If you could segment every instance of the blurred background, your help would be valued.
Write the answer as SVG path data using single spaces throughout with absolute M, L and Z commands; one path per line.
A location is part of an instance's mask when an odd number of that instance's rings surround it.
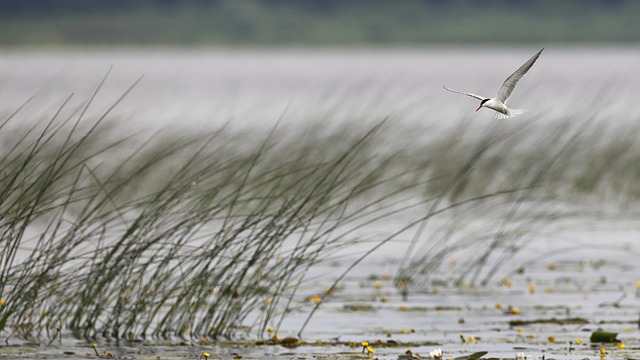
M 418 0 L 150 0 L 27 0 L 21 1 L 1 0 L 0 5 L 0 43 L 4 45 L 67 45 L 90 44 L 112 45 L 127 44 L 152 45 L 353 45 L 406 45 L 488 43 L 492 44 L 551 43 L 571 43 L 634 42 L 640 40 L 640 27 L 637 18 L 640 13 L 640 3 L 632 0 Z

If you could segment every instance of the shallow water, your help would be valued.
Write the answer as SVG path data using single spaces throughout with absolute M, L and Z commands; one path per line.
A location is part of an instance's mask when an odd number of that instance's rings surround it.
M 408 350 L 424 356 L 436 348 L 443 348 L 445 358 L 467 355 L 479 351 L 489 351 L 486 357 L 511 359 L 520 351 L 535 358 L 576 359 L 599 359 L 598 351 L 603 346 L 608 352 L 607 359 L 637 358 L 640 348 L 640 270 L 638 238 L 640 228 L 626 223 L 615 226 L 591 224 L 591 231 L 560 231 L 557 238 L 537 240 L 510 261 L 511 271 L 485 287 L 473 287 L 464 283 L 454 286 L 435 280 L 426 285 L 409 287 L 408 296 L 405 300 L 394 285 L 391 275 L 397 270 L 399 260 L 394 250 L 403 247 L 403 243 L 393 243 L 353 270 L 319 309 L 308 325 L 303 335 L 306 344 L 291 348 L 274 345 L 256 345 L 255 331 L 251 330 L 237 342 L 200 342 L 196 339 L 176 339 L 169 344 L 151 340 L 139 342 L 99 342 L 100 354 L 109 352 L 121 358 L 143 359 L 195 359 L 205 351 L 225 359 L 231 359 L 237 353 L 243 358 L 304 359 L 321 358 L 338 359 L 367 358 L 360 353 L 360 342 L 367 341 L 374 347 L 376 358 L 393 359 Z M 353 255 L 315 267 L 300 290 L 294 311 L 287 316 L 278 332 L 279 337 L 297 336 L 300 327 L 314 305 L 308 298 L 324 292 L 338 273 L 353 261 Z M 49 346 L 29 344 L 14 339 L 11 346 L 0 347 L 0 358 L 91 358 L 90 341 L 64 339 Z M 625 344 L 625 349 L 618 349 L 618 344 L 590 344 L 589 339 L 592 332 L 598 329 L 620 333 L 617 338 Z M 442 277 L 464 265 L 452 256 L 442 271 Z M 534 323 L 542 320 L 584 318 L 586 323 Z M 512 325 L 510 321 L 534 321 L 530 324 Z M 514 314 L 510 307 L 518 308 L 518 314 Z M 563 250 L 548 252 L 554 248 Z
M 405 301 L 391 280 L 397 271 L 411 235 L 387 244 L 356 268 L 340 284 L 340 290 L 329 296 L 309 323 L 302 337 L 311 344 L 290 349 L 275 345 L 254 346 L 256 330 L 248 332 L 249 343 L 199 344 L 197 340 L 186 340 L 186 345 L 165 345 L 154 342 L 124 344 L 100 343 L 99 349 L 126 358 L 195 359 L 206 351 L 226 359 L 237 353 L 246 358 L 353 358 L 366 357 L 345 343 L 366 341 L 374 345 L 376 357 L 394 358 L 408 350 L 425 355 L 435 347 L 443 348 L 446 358 L 487 350 L 487 357 L 513 358 L 517 352 L 557 359 L 598 358 L 599 345 L 589 345 L 590 332 L 598 328 L 619 332 L 626 349 L 620 350 L 609 344 L 607 358 L 639 358 L 640 342 L 638 327 L 640 267 L 640 227 L 633 209 L 609 222 L 588 216 L 561 223 L 530 239 L 527 247 L 508 260 L 500 274 L 485 287 L 473 287 L 464 282 L 454 286 L 448 278 L 463 267 L 468 253 L 457 252 L 438 273 L 425 275 L 425 282 L 411 286 Z M 235 127 L 270 127 L 286 109 L 285 124 L 304 126 L 307 121 L 331 122 L 378 119 L 390 114 L 408 127 L 413 124 L 445 127 L 462 117 L 489 122 L 493 115 L 488 111 L 474 112 L 476 101 L 444 91 L 440 85 L 491 96 L 506 76 L 538 49 L 522 48 L 427 48 L 421 49 L 359 50 L 93 49 L 52 50 L 6 49 L 0 54 L 0 113 L 7 114 L 32 95 L 37 96 L 21 115 L 25 119 L 50 115 L 69 93 L 76 93 L 76 106 L 86 100 L 110 65 L 114 67 L 92 110 L 101 114 L 140 74 L 146 77 L 112 116 L 132 122 L 132 128 L 149 129 L 168 124 L 186 128 L 217 127 L 232 118 Z M 548 118 L 571 117 L 579 121 L 594 114 L 600 121 L 633 122 L 640 116 L 635 94 L 640 85 L 640 49 L 619 47 L 547 49 L 513 94 L 512 105 L 530 110 L 528 115 L 551 114 Z M 312 269 L 296 300 L 296 310 L 287 316 L 278 333 L 279 337 L 296 336 L 314 304 L 304 298 L 323 293 L 350 263 L 398 223 L 364 229 L 359 235 L 369 240 L 336 254 L 336 258 Z M 89 343 L 65 338 L 60 345 L 42 346 L 14 340 L 0 350 L 0 358 L 93 358 Z M 589 324 L 538 324 L 511 327 L 508 321 L 583 317 Z M 583 341 L 569 354 L 568 343 L 577 339 Z M 518 316 L 505 311 L 509 305 L 519 308 Z M 476 341 L 463 343 L 459 335 L 475 337 Z M 512 283 L 510 288 L 500 281 L 504 277 Z M 400 343 L 390 347 L 389 340 Z M 380 280 L 381 289 L 373 287 Z

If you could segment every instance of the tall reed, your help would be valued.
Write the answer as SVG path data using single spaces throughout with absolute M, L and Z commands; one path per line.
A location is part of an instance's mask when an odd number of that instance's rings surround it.
M 20 110 L 1 123 L 0 234 L 0 296 L 6 303 L 0 309 L 0 331 L 8 337 L 54 337 L 62 333 L 81 338 L 115 338 L 232 337 L 249 325 L 261 337 L 269 324 L 281 325 L 288 312 L 300 305 L 298 290 L 305 284 L 307 271 L 340 250 L 355 245 L 376 226 L 389 229 L 372 241 L 344 274 L 338 275 L 334 286 L 355 266 L 387 242 L 408 239 L 409 246 L 398 272 L 398 283 L 426 284 L 448 254 L 467 248 L 477 249 L 462 271 L 451 275 L 451 282 L 489 283 L 513 253 L 524 248 L 539 224 L 549 224 L 559 217 L 574 216 L 594 201 L 607 201 L 620 207 L 635 203 L 639 197 L 637 128 L 603 128 L 601 123 L 561 119 L 552 126 L 520 122 L 471 125 L 462 122 L 455 128 L 397 141 L 403 131 L 386 118 L 364 127 L 352 126 L 292 128 L 282 122 L 266 135 L 223 127 L 206 134 L 170 131 L 145 137 L 125 135 L 107 122 L 112 108 L 100 115 L 90 115 L 90 106 L 99 89 L 84 105 L 72 107 L 70 97 L 50 119 L 15 126 Z M 477 228 L 479 217 L 486 224 Z

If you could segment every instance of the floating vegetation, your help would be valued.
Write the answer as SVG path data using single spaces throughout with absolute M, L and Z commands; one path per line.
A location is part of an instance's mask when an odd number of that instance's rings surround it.
M 350 312 L 375 312 L 376 310 L 375 306 L 374 306 L 370 304 L 363 304 L 349 303 L 351 304 L 346 304 L 342 306 L 343 311 Z
M 618 333 L 614 332 L 600 331 L 595 331 L 591 333 L 590 342 L 595 343 L 620 343 L 620 340 L 617 339 Z
M 512 327 L 521 326 L 525 326 L 535 324 L 550 324 L 561 325 L 574 324 L 578 325 L 587 324 L 591 322 L 586 319 L 582 318 L 551 318 L 547 319 L 541 319 L 523 320 L 517 319 L 519 320 L 510 320 L 508 325 Z

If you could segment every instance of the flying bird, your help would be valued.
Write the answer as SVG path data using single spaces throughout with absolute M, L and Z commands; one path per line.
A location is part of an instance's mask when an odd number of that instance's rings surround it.
M 452 92 L 469 96 L 477 99 L 481 101 L 480 106 L 475 110 L 477 111 L 484 107 L 497 111 L 496 117 L 500 119 L 510 118 L 523 113 L 525 110 L 515 109 L 511 109 L 506 106 L 506 101 L 509 97 L 520 80 L 534 64 L 544 49 L 544 47 L 505 80 L 497 94 L 496 97 L 490 98 L 470 93 L 467 93 L 451 89 L 443 85 L 446 90 Z

